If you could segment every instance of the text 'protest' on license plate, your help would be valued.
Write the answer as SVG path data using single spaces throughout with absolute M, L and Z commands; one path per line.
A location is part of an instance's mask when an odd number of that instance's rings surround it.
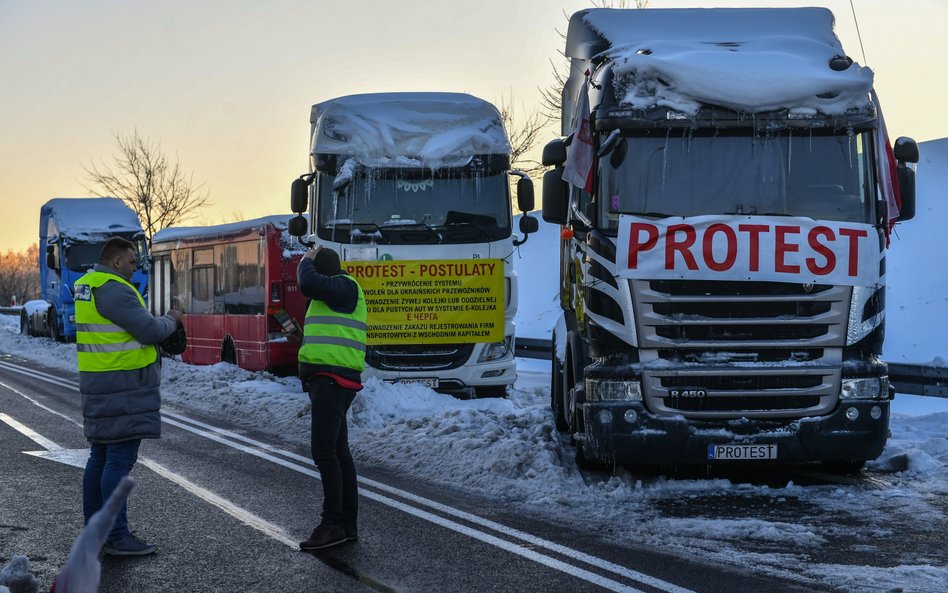
M 439 378 L 402 378 L 394 381 L 394 383 L 403 384 L 412 384 L 423 385 L 430 388 L 434 389 L 439 387 Z
M 707 460 L 762 460 L 777 459 L 777 445 L 773 444 L 747 445 L 749 444 L 725 444 L 723 445 L 708 445 Z

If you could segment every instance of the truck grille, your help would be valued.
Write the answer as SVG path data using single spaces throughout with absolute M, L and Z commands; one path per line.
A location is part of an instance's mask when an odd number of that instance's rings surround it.
M 828 413 L 836 404 L 840 386 L 841 349 L 845 343 L 851 287 L 764 282 L 660 281 L 630 280 L 636 315 L 636 328 L 643 361 L 643 395 L 649 408 L 657 413 L 681 414 L 689 418 L 791 418 Z
M 366 363 L 376 369 L 388 371 L 435 371 L 453 369 L 461 366 L 467 362 L 473 352 L 474 344 L 460 344 L 430 345 L 417 345 L 370 346 L 366 351 Z

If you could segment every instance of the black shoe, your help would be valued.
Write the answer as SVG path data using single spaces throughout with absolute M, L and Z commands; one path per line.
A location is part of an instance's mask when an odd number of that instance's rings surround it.
M 323 523 L 313 530 L 313 532 L 309 539 L 299 544 L 301 550 L 308 551 L 327 548 L 341 544 L 347 541 L 347 536 L 342 526 Z
M 128 534 L 123 537 L 107 541 L 103 546 L 102 551 L 105 555 L 114 556 L 143 556 L 152 554 L 157 551 L 157 545 L 147 543 L 131 534 Z
M 345 529 L 345 535 L 346 541 L 357 541 L 359 538 L 357 531 L 353 529 Z

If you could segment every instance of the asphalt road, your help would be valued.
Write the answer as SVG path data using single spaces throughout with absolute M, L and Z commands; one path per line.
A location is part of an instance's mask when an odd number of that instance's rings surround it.
M 317 472 L 306 452 L 284 444 L 274 435 L 255 434 L 180 410 L 165 409 L 163 438 L 143 443 L 140 461 L 132 473 L 138 483 L 129 500 L 130 525 L 145 539 L 161 546 L 156 556 L 131 559 L 103 559 L 101 593 L 168 591 L 236 592 L 387 591 L 526 592 L 593 591 L 695 593 L 727 591 L 813 591 L 798 584 L 678 558 L 648 548 L 617 544 L 602 533 L 577 532 L 554 521 L 516 515 L 507 506 L 360 465 L 360 540 L 316 555 L 300 552 L 296 545 L 316 525 L 322 496 Z M 44 592 L 49 589 L 81 527 L 81 468 L 23 452 L 62 448 L 57 454 L 82 465 L 87 444 L 81 434 L 77 375 L 42 367 L 11 355 L 0 355 L 0 564 L 15 554 L 27 556 Z

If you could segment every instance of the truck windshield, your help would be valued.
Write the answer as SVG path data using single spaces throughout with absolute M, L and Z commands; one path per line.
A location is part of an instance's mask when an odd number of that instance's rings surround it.
M 799 216 L 827 220 L 874 223 L 870 132 L 844 132 L 838 134 L 789 132 L 770 135 L 722 132 L 705 134 L 698 132 L 673 133 L 661 132 L 622 138 L 611 153 L 600 160 L 601 184 L 601 214 L 607 228 L 616 228 L 620 213 L 685 216 L 723 214 L 755 214 Z
M 99 260 L 100 254 L 104 243 L 75 243 L 70 245 L 66 249 L 66 267 L 71 270 L 78 272 L 85 272 L 92 268 Z
M 320 173 L 318 180 L 318 233 L 321 238 L 351 243 L 351 235 L 373 234 L 380 243 L 465 243 L 501 240 L 511 235 L 509 188 L 506 173 L 490 174 L 443 174 L 426 170 L 383 172 L 377 175 L 364 171 L 352 176 L 350 182 L 340 189 L 332 191 L 334 176 Z

